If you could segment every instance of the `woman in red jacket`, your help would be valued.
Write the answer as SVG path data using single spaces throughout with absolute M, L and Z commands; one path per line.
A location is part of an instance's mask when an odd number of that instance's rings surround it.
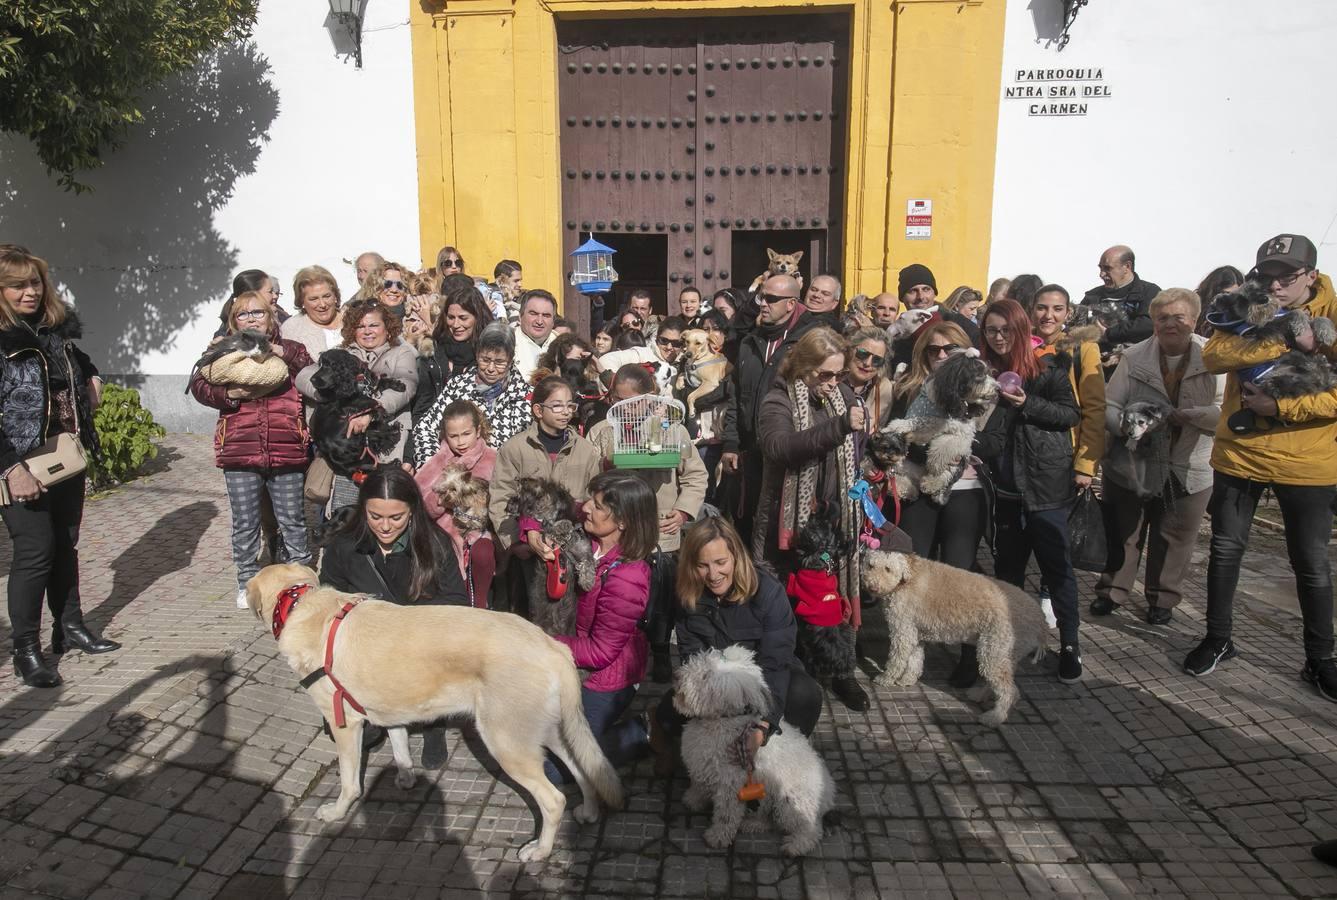
M 189 388 L 199 403 L 220 410 L 214 440 L 216 465 L 223 469 L 232 518 L 232 552 L 238 575 L 237 607 L 246 608 L 245 583 L 259 571 L 258 557 L 261 543 L 261 488 L 267 488 L 289 562 L 306 565 L 311 561 L 303 512 L 303 490 L 309 440 L 301 400 L 292 380 L 298 372 L 313 363 L 303 344 L 280 338 L 273 307 L 259 292 L 249 292 L 234 298 L 228 323 L 229 335 L 246 329 L 266 334 L 284 366 L 250 360 L 232 362 L 228 356 L 195 372 Z
M 648 749 L 648 731 L 638 718 L 618 721 L 631 703 L 646 672 L 649 644 L 639 625 L 648 604 L 650 572 L 646 557 L 656 549 L 658 516 L 655 497 L 644 481 L 626 472 L 607 471 L 590 480 L 584 527 L 592 542 L 596 561 L 596 582 L 578 601 L 575 635 L 553 637 L 570 648 L 576 666 L 585 671 L 581 694 L 585 715 L 607 758 L 616 766 L 633 759 L 642 749 Z M 565 779 L 551 760 L 544 766 L 551 780 L 558 783 Z

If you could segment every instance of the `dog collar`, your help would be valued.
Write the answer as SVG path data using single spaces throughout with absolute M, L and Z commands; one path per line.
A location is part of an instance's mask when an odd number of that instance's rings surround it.
M 275 639 L 279 638 L 286 624 L 286 620 L 302 598 L 314 585 L 302 583 L 288 587 L 279 593 L 273 615 L 272 628 Z

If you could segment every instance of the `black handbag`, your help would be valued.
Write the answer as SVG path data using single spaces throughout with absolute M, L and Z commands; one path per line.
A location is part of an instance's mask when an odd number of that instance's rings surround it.
M 1103 511 L 1099 500 L 1089 486 L 1079 494 L 1068 516 L 1071 564 L 1076 569 L 1095 572 L 1105 572 L 1108 560 L 1108 548 Z

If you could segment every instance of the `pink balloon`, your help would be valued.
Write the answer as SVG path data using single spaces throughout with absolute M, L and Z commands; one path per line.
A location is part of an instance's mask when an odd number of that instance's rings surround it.
M 996 379 L 999 387 L 1004 393 L 1015 394 L 1021 387 L 1023 383 L 1022 377 L 1016 373 L 1011 371 L 1007 371 L 1000 374 Z

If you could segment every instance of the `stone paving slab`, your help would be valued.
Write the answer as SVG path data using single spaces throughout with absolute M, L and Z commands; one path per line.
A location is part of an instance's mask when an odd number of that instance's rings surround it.
M 655 779 L 646 760 L 625 773 L 628 809 L 587 827 L 566 816 L 550 860 L 523 866 L 514 851 L 535 832 L 529 804 L 476 757 L 468 727 L 449 732 L 450 760 L 406 791 L 395 786 L 388 747 L 368 760 L 365 797 L 343 824 L 320 824 L 313 811 L 338 793 L 337 766 L 316 714 L 263 628 L 235 605 L 227 504 L 206 436 L 169 437 L 154 474 L 88 504 L 82 540 L 83 590 L 89 620 L 126 645 L 114 655 L 64 657 L 65 688 L 42 692 L 24 689 L 7 666 L 0 673 L 0 898 L 665 897 L 1337 897 L 1337 873 L 1310 859 L 1309 845 L 1337 834 L 1337 707 L 1320 700 L 1295 677 L 1302 663 L 1299 619 L 1262 596 L 1241 595 L 1235 636 L 1242 655 L 1207 679 L 1190 679 L 1178 666 L 1203 629 L 1201 570 L 1172 626 L 1154 629 L 1128 610 L 1083 625 L 1086 680 L 1072 687 L 1056 683 L 1053 660 L 1020 669 L 1021 699 L 1001 730 L 980 727 L 975 706 L 945 686 L 952 654 L 932 647 L 920 685 L 877 690 L 868 714 L 828 705 L 813 740 L 837 779 L 839 819 L 813 856 L 784 860 L 775 834 L 742 835 L 731 851 L 711 850 L 701 838 L 709 819 L 682 808 L 685 778 Z M 1256 535 L 1252 552 L 1269 561 L 1284 556 L 1276 540 Z M 647 684 L 637 705 L 648 709 L 663 689 Z M 877 622 L 864 635 L 871 657 L 878 657 Z M 8 543 L 0 547 L 0 574 L 8 569 Z M 1092 578 L 1082 575 L 1084 609 Z

